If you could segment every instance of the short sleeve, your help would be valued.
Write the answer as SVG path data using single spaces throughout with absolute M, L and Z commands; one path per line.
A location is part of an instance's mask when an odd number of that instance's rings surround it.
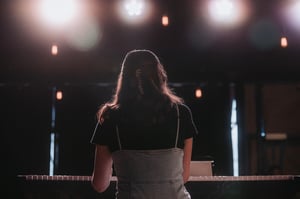
M 93 144 L 104 145 L 111 146 L 112 142 L 113 141 L 116 128 L 112 118 L 108 117 L 107 116 L 101 125 L 99 122 L 97 123 L 93 133 L 92 137 L 90 141 Z
M 193 118 L 192 113 L 190 109 L 187 105 L 183 104 L 182 104 L 178 107 L 180 107 L 180 119 L 181 131 L 184 135 L 184 139 L 186 139 L 194 137 L 198 134 L 198 131 L 195 125 Z

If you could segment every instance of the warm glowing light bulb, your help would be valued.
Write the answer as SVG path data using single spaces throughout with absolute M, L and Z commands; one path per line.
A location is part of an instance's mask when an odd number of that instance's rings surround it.
M 202 90 L 199 88 L 198 87 L 195 91 L 195 97 L 197 98 L 201 98 L 202 96 Z
M 288 42 L 286 37 L 282 36 L 284 37 L 281 37 L 281 46 L 282 48 L 286 48 L 288 46 Z
M 163 15 L 162 18 L 162 25 L 164 26 L 168 26 L 169 24 L 169 19 L 167 15 Z
M 54 44 L 53 44 L 51 48 L 51 51 L 52 55 L 57 55 L 58 53 L 58 46 Z
M 57 91 L 56 94 L 56 99 L 58 100 L 62 100 L 63 96 L 63 95 L 62 91 Z

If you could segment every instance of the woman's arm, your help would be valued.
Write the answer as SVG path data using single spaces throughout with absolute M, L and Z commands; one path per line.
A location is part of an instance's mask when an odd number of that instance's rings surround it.
M 190 176 L 190 165 L 192 153 L 193 138 L 189 138 L 184 141 L 184 149 L 183 166 L 183 178 L 185 184 L 188 180 Z
M 92 176 L 92 180 L 91 182 L 94 189 L 98 192 L 104 192 L 108 187 L 109 186 L 112 173 L 112 165 L 113 163 L 111 154 L 108 147 L 106 146 L 100 145 L 96 145 L 95 155 L 94 164 L 94 168 Z

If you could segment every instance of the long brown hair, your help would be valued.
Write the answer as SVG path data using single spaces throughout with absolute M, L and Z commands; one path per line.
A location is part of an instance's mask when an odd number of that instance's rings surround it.
M 168 101 L 170 105 L 177 103 L 182 103 L 183 99 L 175 95 L 175 94 L 170 88 L 167 83 L 167 75 L 165 70 L 158 57 L 152 51 L 143 49 L 141 50 L 133 50 L 128 52 L 123 60 L 121 70 L 118 78 L 117 85 L 115 89 L 115 93 L 112 97 L 111 101 L 104 104 L 100 107 L 97 114 L 98 116 L 98 120 L 102 123 L 104 112 L 109 108 L 116 109 L 126 103 L 131 103 L 137 100 L 153 98 L 162 98 Z

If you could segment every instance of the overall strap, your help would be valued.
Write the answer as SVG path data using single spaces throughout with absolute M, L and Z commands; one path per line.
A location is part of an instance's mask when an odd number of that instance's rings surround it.
M 116 130 L 118 142 L 119 148 L 121 151 L 122 149 L 120 138 L 119 133 L 118 125 L 116 125 Z
M 177 148 L 178 140 L 180 125 L 180 115 L 178 105 L 176 102 L 176 106 L 177 118 L 177 126 L 176 135 L 175 148 Z

